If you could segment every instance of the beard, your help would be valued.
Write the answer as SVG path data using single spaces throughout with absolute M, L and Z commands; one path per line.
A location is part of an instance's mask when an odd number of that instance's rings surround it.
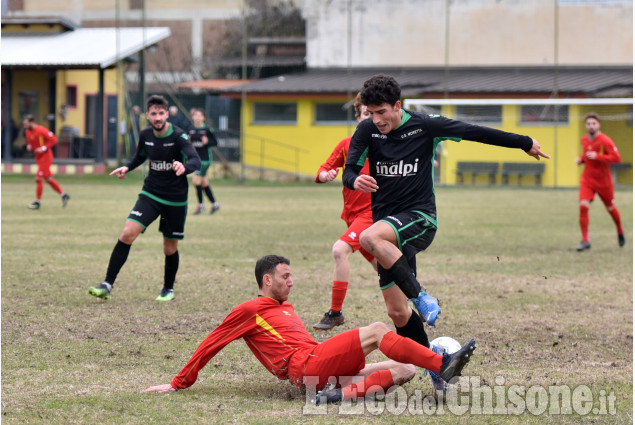
M 164 122 L 159 126 L 152 124 L 152 128 L 156 131 L 160 132 L 161 131 L 165 128 L 166 124 L 166 122 Z

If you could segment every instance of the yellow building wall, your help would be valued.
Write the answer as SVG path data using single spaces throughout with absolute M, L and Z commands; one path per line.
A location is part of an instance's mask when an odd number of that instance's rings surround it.
M 242 112 L 245 120 L 244 159 L 246 165 L 282 170 L 309 176 L 315 175 L 319 167 L 328 157 L 337 143 L 342 139 L 348 136 L 348 127 L 344 125 L 314 125 L 314 107 L 315 101 L 311 99 L 298 99 L 294 97 L 276 97 L 275 100 L 268 99 L 249 98 L 244 106 Z M 255 102 L 279 103 L 297 103 L 297 123 L 288 125 L 259 125 L 253 123 L 253 107 Z M 345 98 L 327 100 L 331 102 L 346 102 Z M 356 127 L 352 126 L 351 131 Z
M 97 95 L 99 88 L 99 76 L 97 70 L 61 70 L 56 72 L 56 104 L 55 108 L 56 118 L 56 127 L 53 131 L 58 135 L 62 126 L 72 126 L 78 128 L 81 135 L 85 134 L 86 95 Z M 39 124 L 47 125 L 45 118 L 49 112 L 48 71 L 13 71 L 13 87 L 12 91 L 13 97 L 12 105 L 13 117 L 16 123 L 21 123 L 22 119 L 19 104 L 19 92 L 24 91 L 31 91 L 37 93 L 38 108 L 35 114 L 36 120 Z M 123 94 L 123 80 L 117 77 L 117 69 L 109 69 L 104 72 L 104 96 Z M 66 103 L 66 85 L 73 85 L 77 87 L 77 107 L 67 107 L 66 117 L 63 121 L 59 113 L 61 106 Z M 119 96 L 118 99 L 120 112 L 123 108 L 123 96 Z
M 343 125 L 314 125 L 314 104 L 321 100 L 290 97 L 276 99 L 249 97 L 242 111 L 245 121 L 245 140 L 244 161 L 248 165 L 314 176 L 322 163 L 328 158 L 337 142 L 351 133 L 354 128 Z M 502 125 L 494 127 L 505 131 L 527 135 L 539 141 L 542 151 L 553 157 L 545 161 L 545 171 L 542 177 L 542 185 L 546 187 L 577 187 L 582 169 L 575 164 L 575 159 L 581 152 L 580 138 L 586 133 L 582 116 L 591 109 L 578 105 L 569 105 L 569 123 L 556 126 L 549 124 L 520 124 L 520 105 L 503 105 Z M 456 185 L 456 165 L 460 161 L 521 162 L 536 162 L 534 158 L 517 149 L 508 149 L 465 140 L 460 142 L 447 141 L 442 143 L 440 159 L 440 172 L 441 184 Z M 257 125 L 253 123 L 253 106 L 255 102 L 274 102 L 297 103 L 297 123 L 288 125 Z M 623 119 L 619 120 L 603 121 L 601 129 L 615 141 L 622 156 L 622 162 L 632 163 L 633 149 L 633 126 Z M 623 184 L 632 184 L 632 170 L 619 172 L 617 182 Z M 451 118 L 454 114 L 454 106 L 444 106 L 440 113 Z M 534 186 L 534 177 L 525 176 L 521 182 L 523 186 Z M 477 176 L 476 184 L 488 184 L 487 176 Z M 631 111 L 623 105 L 620 110 L 625 116 Z M 329 101 L 345 103 L 346 99 L 329 99 Z M 510 184 L 517 185 L 516 176 L 510 178 Z M 602 115 L 603 109 L 594 107 L 596 111 Z M 501 183 L 500 172 L 497 178 L 497 184 Z M 612 115 L 616 115 L 614 105 L 611 110 Z

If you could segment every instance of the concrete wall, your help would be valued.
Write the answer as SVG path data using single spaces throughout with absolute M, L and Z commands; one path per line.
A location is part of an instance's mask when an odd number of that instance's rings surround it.
M 309 67 L 420 66 L 457 66 L 492 65 L 577 65 L 633 65 L 633 3 L 621 0 L 598 2 L 581 2 L 558 0 L 377 0 L 370 2 L 359 0 L 303 0 L 303 13 L 307 23 L 307 62 Z

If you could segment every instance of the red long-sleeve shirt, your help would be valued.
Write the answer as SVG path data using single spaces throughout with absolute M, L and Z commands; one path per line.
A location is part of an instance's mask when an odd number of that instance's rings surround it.
M 300 349 L 314 346 L 318 344 L 307 331 L 303 323 L 294 311 L 292 304 L 286 301 L 281 303 L 269 297 L 261 296 L 255 299 L 243 303 L 234 308 L 218 327 L 201 343 L 185 366 L 177 376 L 172 379 L 171 386 L 177 389 L 183 389 L 193 385 L 198 376 L 198 372 L 221 350 L 232 341 L 242 338 L 259 361 L 274 375 L 282 380 L 288 379 L 288 366 L 291 356 Z
M 600 187 L 612 185 L 612 179 L 610 169 L 610 163 L 621 163 L 621 158 L 617 148 L 614 143 L 608 136 L 603 133 L 599 133 L 590 141 L 588 135 L 583 136 L 581 141 L 583 149 L 583 152 L 580 158 L 585 165 L 581 178 L 581 183 Z M 586 158 L 585 153 L 589 151 L 593 151 L 597 152 L 597 157 L 593 160 Z
M 25 128 L 25 136 L 27 144 L 30 146 L 34 154 L 36 161 L 47 156 L 52 156 L 51 148 L 57 143 L 57 138 L 53 132 L 43 126 L 35 124 L 32 130 Z M 46 150 L 43 152 L 36 152 L 36 149 L 46 145 Z
M 347 223 L 351 222 L 359 213 L 370 211 L 371 205 L 371 197 L 370 193 L 365 193 L 360 191 L 352 190 L 344 186 L 343 193 L 344 207 L 342 211 L 341 218 Z M 350 145 L 351 137 L 347 137 L 339 142 L 327 160 L 319 168 L 315 181 L 317 183 L 324 183 L 319 180 L 319 174 L 323 171 L 333 170 L 345 166 Z M 367 160 L 359 173 L 369 175 L 369 165 Z

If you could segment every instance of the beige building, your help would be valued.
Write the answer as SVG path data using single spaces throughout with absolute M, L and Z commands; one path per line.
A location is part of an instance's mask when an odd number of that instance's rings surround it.
M 633 1 L 615 0 L 376 0 L 371 2 L 359 0 L 303 0 L 303 11 L 307 27 L 307 66 L 311 68 L 346 67 L 395 67 L 464 66 L 633 65 Z

